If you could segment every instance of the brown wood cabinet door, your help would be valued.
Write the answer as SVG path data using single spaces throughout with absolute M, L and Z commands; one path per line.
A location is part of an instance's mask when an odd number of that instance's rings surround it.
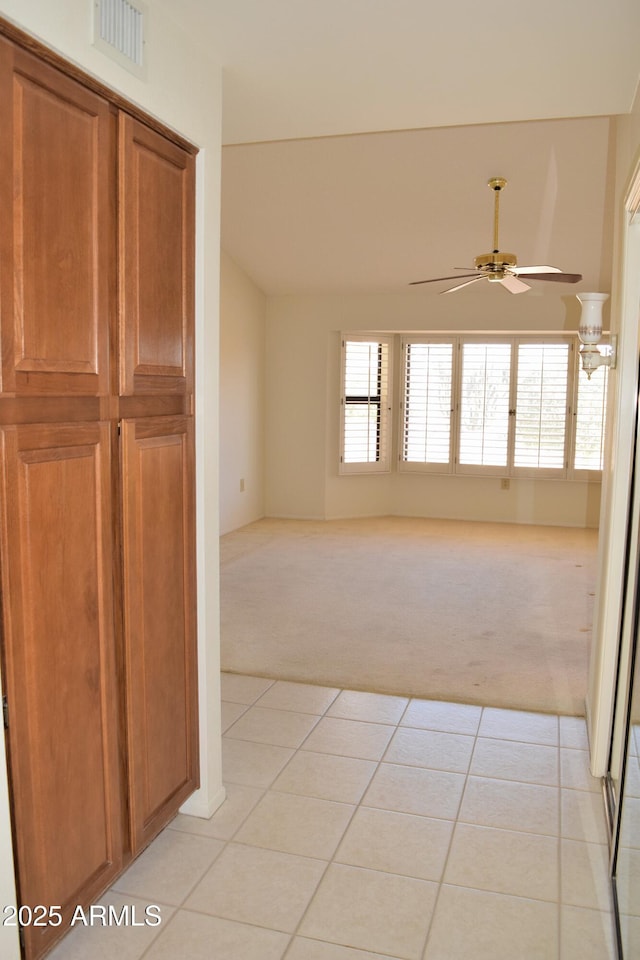
M 195 608 L 195 569 L 193 420 L 187 417 L 152 417 L 122 422 L 124 605 L 131 833 L 134 854 L 166 824 L 198 784 Z
M 0 23 L 0 361 L 0 657 L 9 718 L 7 741 L 19 902 L 25 908 L 53 910 L 48 925 L 24 926 L 25 960 L 38 959 L 66 931 L 75 906 L 87 906 L 117 879 L 125 864 L 155 836 L 198 785 L 194 479 L 193 392 L 194 336 L 195 157 L 185 141 L 180 145 L 122 110 L 123 101 L 47 52 L 39 59 L 35 40 L 7 40 Z M 123 417 L 120 450 L 114 437 Z
M 120 185 L 119 221 L 121 290 L 120 315 L 120 343 L 121 349 L 120 388 L 121 394 L 185 394 L 193 390 L 193 309 L 195 160 L 192 155 L 122 112 L 119 129 Z
M 116 121 L 110 104 L 72 79 L 0 37 L 0 206 L 4 217 L 0 234 L 0 316 L 2 347 L 2 393 L 20 395 L 94 395 L 107 392 L 108 383 L 109 318 L 115 304 L 115 206 L 113 193 Z
M 110 443 L 108 424 L 107 423 L 5 427 L 0 433 L 3 450 L 1 534 L 2 542 L 3 652 L 9 719 L 8 737 L 20 902 L 29 906 L 60 907 L 66 921 L 59 927 L 25 926 L 26 955 L 37 958 L 66 928 L 75 904 L 88 904 L 112 882 L 122 866 L 122 805 L 118 739 L 118 702 L 113 614 Z

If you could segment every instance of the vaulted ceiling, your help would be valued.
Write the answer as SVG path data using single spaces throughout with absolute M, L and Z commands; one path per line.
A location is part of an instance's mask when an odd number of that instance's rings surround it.
M 577 288 L 537 281 L 538 292 L 577 292 L 578 288 L 610 290 L 611 261 L 611 188 L 609 145 L 610 121 L 604 117 L 565 121 L 541 121 L 376 134 L 228 147 L 223 152 L 222 238 L 225 249 L 267 294 L 401 292 L 417 296 L 435 296 L 454 282 L 409 287 L 410 281 L 455 274 L 454 267 L 472 267 L 474 256 L 493 251 L 493 193 L 486 184 L 491 176 L 507 177 L 500 204 L 500 249 L 517 255 L 519 264 L 548 264 L 584 276 Z M 509 295 L 485 282 L 455 293 L 458 298 L 474 294 Z
M 536 5 L 515 0 L 503 7 L 459 0 L 445 4 L 422 0 L 180 0 L 180 18 L 185 29 L 196 32 L 223 69 L 223 246 L 267 293 L 403 290 L 414 296 L 436 295 L 446 283 L 408 288 L 408 281 L 446 274 L 492 249 L 493 198 L 485 183 L 494 175 L 509 181 L 502 197 L 500 249 L 517 254 L 519 263 L 548 263 L 585 276 L 576 288 L 540 283 L 537 290 L 607 289 L 610 282 L 612 177 L 610 117 L 630 111 L 640 74 L 640 4 L 633 0 L 537 0 Z M 468 296 L 492 285 L 477 284 L 455 296 Z

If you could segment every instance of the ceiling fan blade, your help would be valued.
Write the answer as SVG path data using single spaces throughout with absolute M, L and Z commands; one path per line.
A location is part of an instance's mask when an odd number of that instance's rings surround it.
M 576 283 L 583 279 L 581 274 L 564 273 L 560 272 L 555 273 L 527 273 L 519 272 L 518 275 L 520 278 L 524 277 L 528 279 L 549 281 L 571 283 Z
M 441 295 L 450 293 L 461 289 L 480 280 L 487 279 L 485 275 L 481 274 L 482 275 L 476 276 L 472 279 L 465 282 L 457 285 L 441 292 Z
M 523 282 L 515 276 L 507 275 L 499 282 L 511 293 L 516 294 L 522 293 L 532 288 L 528 284 Z
M 519 276 L 524 273 L 528 274 L 551 273 L 561 273 L 562 271 L 558 268 L 546 265 L 534 265 L 532 266 L 527 266 L 513 267 L 512 269 L 513 273 Z
M 452 276 L 433 278 L 425 280 L 417 281 L 410 282 L 409 285 L 417 285 L 421 284 L 441 281 L 453 279 L 461 279 L 461 274 L 456 276 Z M 470 273 L 462 276 L 474 277 L 478 279 L 482 278 L 482 274 L 474 273 Z

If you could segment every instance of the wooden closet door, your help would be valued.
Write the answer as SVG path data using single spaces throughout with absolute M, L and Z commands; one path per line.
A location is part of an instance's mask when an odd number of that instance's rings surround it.
M 130 824 L 133 853 L 138 852 L 168 821 L 198 785 L 196 647 L 193 420 L 188 417 L 155 417 L 123 421 L 121 439 L 123 502 L 124 607 L 130 800 Z
M 0 432 L 3 451 L 1 533 L 2 550 L 3 652 L 9 720 L 8 737 L 20 904 L 61 908 L 65 920 L 61 926 L 24 926 L 27 957 L 36 958 L 66 929 L 75 904 L 88 904 L 111 883 L 121 868 L 123 847 L 121 777 L 118 740 L 118 702 L 113 612 L 110 447 L 109 426 L 102 423 L 5 427 Z
M 0 205 L 3 221 L 0 236 L 0 317 L 2 348 L 2 393 L 23 396 L 88 396 L 106 393 L 108 386 L 109 321 L 115 305 L 115 219 L 114 214 L 115 114 L 107 102 L 72 79 L 0 37 Z
M 120 392 L 125 395 L 190 394 L 193 389 L 193 309 L 195 160 L 191 154 L 122 112 L 119 129 L 120 185 L 120 271 L 122 280 L 120 310 Z

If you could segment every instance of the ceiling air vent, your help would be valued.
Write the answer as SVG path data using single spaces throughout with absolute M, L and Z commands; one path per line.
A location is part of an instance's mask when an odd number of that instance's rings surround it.
M 144 51 L 145 47 L 144 30 L 144 22 L 146 15 L 146 7 L 137 0 L 135 5 L 127 0 L 94 0 L 94 46 L 128 70 L 144 78 L 146 75 Z

